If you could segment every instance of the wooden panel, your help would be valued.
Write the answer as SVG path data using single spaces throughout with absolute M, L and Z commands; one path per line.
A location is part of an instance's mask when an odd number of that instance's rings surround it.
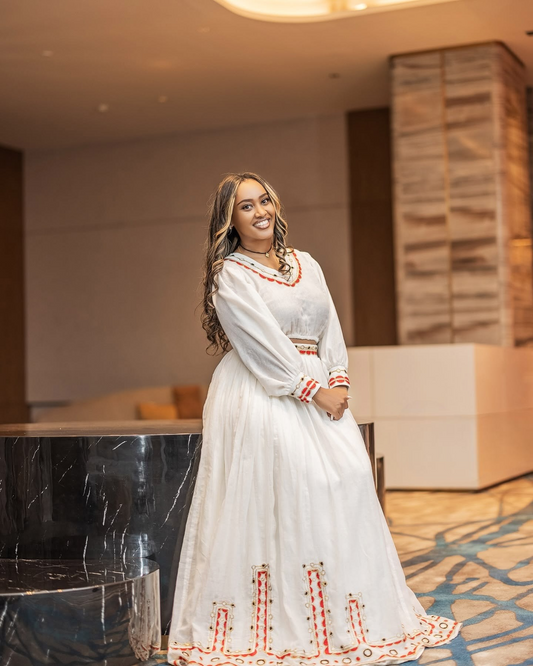
M 446 160 L 444 136 L 442 99 L 443 93 L 441 54 L 437 52 L 394 59 L 392 73 L 394 111 L 392 128 L 394 149 L 395 241 L 399 342 L 403 344 L 441 342 L 450 342 L 452 338 L 449 265 L 450 253 L 447 223 L 447 185 L 445 164 Z
M 23 162 L 21 152 L 0 147 L 0 423 L 19 422 L 27 420 L 28 416 L 25 399 L 25 345 L 24 312 L 23 189 Z
M 530 191 L 528 156 L 527 107 L 524 69 L 520 66 L 509 52 L 500 49 L 499 57 L 495 61 L 496 72 L 495 77 L 497 83 L 495 98 L 496 114 L 500 129 L 496 140 L 506 148 L 501 151 L 500 177 L 503 184 L 502 203 L 503 214 L 502 220 L 508 227 L 506 251 L 509 263 L 510 300 L 509 307 L 512 311 L 514 343 L 518 346 L 533 346 L 533 266 Z
M 392 71 L 396 265 L 400 342 L 404 344 L 420 342 L 475 342 L 508 346 L 533 344 L 533 285 L 526 135 L 524 70 L 522 65 L 505 46 L 497 42 L 394 57 L 391 61 Z
M 391 185 L 390 125 L 389 108 L 349 112 L 348 117 L 349 176 L 351 206 L 351 230 L 355 342 L 358 347 L 397 344 Z
M 533 240 L 533 88 L 529 87 L 526 91 L 526 112 L 527 140 L 526 147 L 529 157 L 529 190 L 530 194 L 529 199 L 529 236 Z M 532 252 L 532 241 L 522 243 L 528 250 L 528 254 Z M 528 258 L 526 261 L 527 271 L 531 266 L 533 260 Z M 513 249 L 519 247 L 521 243 L 515 239 Z M 520 262 L 515 256 L 513 263 L 518 266 Z M 524 262 L 524 253 L 520 257 Z M 522 278 L 522 283 L 526 282 L 526 278 Z M 528 324 L 528 334 L 530 334 L 530 327 Z M 524 338 L 528 337 L 527 333 Z
M 493 64 L 495 45 L 488 44 L 476 48 L 456 49 L 443 52 L 444 101 L 448 183 L 448 219 L 451 250 L 452 325 L 454 342 L 476 342 L 490 344 L 501 344 L 504 331 L 510 328 L 505 322 L 505 309 L 500 284 L 500 250 L 497 229 L 498 188 L 494 139 L 494 112 L 493 95 L 494 81 Z

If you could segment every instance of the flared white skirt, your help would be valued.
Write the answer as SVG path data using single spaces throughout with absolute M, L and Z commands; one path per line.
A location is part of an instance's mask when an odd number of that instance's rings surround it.
M 331 421 L 322 409 L 287 396 L 270 397 L 234 351 L 229 351 L 215 370 L 204 408 L 204 428 L 201 460 L 181 553 L 169 640 L 168 661 L 173 664 L 288 666 L 370 664 L 395 664 L 415 659 L 428 647 L 445 644 L 457 634 L 461 625 L 449 619 L 427 614 L 407 584 L 375 490 L 369 457 L 356 422 L 348 409 L 340 421 Z M 323 362 L 315 355 L 304 356 L 305 372 L 327 386 L 327 374 Z

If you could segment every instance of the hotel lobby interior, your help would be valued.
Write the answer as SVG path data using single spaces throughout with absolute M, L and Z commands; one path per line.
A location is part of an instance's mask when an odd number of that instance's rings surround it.
M 202 415 L 211 377 L 222 356 L 206 353 L 207 340 L 201 324 L 202 279 L 210 197 L 226 173 L 260 173 L 278 191 L 289 228 L 288 245 L 311 254 L 323 268 L 348 348 L 351 407 L 370 457 L 375 486 L 408 583 L 427 612 L 464 623 L 457 638 L 407 663 L 441 666 L 533 666 L 533 0 L 159 0 L 0 0 L 0 417 L 0 666 L 164 664 L 179 557 L 202 450 Z

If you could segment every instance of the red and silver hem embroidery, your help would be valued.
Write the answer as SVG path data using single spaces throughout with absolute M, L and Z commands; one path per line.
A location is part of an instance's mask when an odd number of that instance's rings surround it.
M 346 632 L 343 638 L 333 630 L 332 609 L 330 605 L 324 565 L 320 563 L 302 564 L 305 613 L 308 625 L 309 641 L 298 649 L 275 645 L 276 620 L 273 613 L 273 593 L 269 564 L 252 567 L 252 611 L 248 647 L 232 645 L 235 603 L 214 600 L 206 643 L 170 641 L 168 661 L 176 666 L 223 664 L 227 666 L 237 666 L 252 664 L 260 666 L 280 666 L 284 659 L 297 660 L 304 666 L 375 664 L 380 663 L 397 664 L 418 658 L 427 647 L 435 647 L 447 643 L 457 635 L 462 625 L 454 620 L 434 615 L 418 615 L 419 627 L 410 632 L 405 630 L 397 635 L 375 640 L 369 638 L 364 597 L 360 592 L 346 594 L 344 607 Z
M 330 369 L 329 374 L 328 384 L 329 388 L 333 388 L 338 386 L 342 386 L 349 387 L 350 383 L 348 375 L 346 368 L 338 366 Z
M 299 378 L 295 388 L 294 389 L 291 394 L 294 397 L 305 403 L 310 403 L 313 397 L 320 387 L 320 383 L 314 379 L 302 373 Z

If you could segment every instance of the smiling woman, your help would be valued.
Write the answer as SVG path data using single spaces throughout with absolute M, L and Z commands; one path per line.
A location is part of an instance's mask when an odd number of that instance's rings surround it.
M 441 645 L 455 637 L 461 625 L 444 617 L 427 615 L 407 584 L 374 487 L 371 465 L 358 425 L 349 410 L 347 352 L 335 307 L 319 264 L 306 252 L 286 246 L 287 226 L 276 191 L 256 173 L 230 174 L 220 183 L 212 203 L 204 282 L 204 328 L 212 347 L 227 352 L 215 370 L 204 407 L 203 441 L 200 465 L 180 557 L 169 642 L 168 661 L 175 665 L 282 666 L 359 664 L 396 664 L 419 657 L 426 647 Z

